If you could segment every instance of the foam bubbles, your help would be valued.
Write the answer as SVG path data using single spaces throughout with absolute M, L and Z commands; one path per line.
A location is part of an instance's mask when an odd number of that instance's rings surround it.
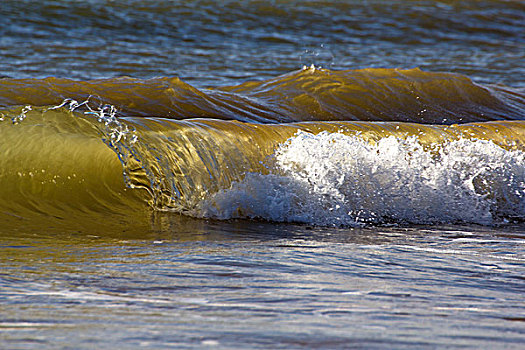
M 218 192 L 202 203 L 199 209 L 199 216 L 222 218 L 258 218 L 282 222 L 300 222 L 321 225 L 350 225 L 401 223 L 423 224 L 432 223 L 466 223 L 491 224 L 509 218 L 523 218 L 525 214 L 525 153 L 521 151 L 508 151 L 490 141 L 463 139 L 437 144 L 432 147 L 425 147 L 414 137 L 403 139 L 388 136 L 372 144 L 356 136 L 323 132 L 316 135 L 304 132 L 300 132 L 280 147 L 275 154 L 272 175 L 248 173 L 242 182 L 234 183 L 229 189 Z
M 21 108 L 20 113 L 15 116 L 11 118 L 12 123 L 16 125 L 17 124 L 21 123 L 27 117 L 27 113 L 31 111 L 32 110 L 32 106 L 28 105 Z M 6 115 L 2 114 L 0 120 L 1 121 L 3 121 Z

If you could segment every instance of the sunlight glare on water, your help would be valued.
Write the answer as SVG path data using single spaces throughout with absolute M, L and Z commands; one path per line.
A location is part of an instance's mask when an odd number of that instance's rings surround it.
M 2 258 L 5 275 L 1 278 L 2 320 L 0 331 L 4 344 L 16 347 L 21 344 L 31 347 L 67 345 L 74 336 L 76 345 L 110 349 L 123 343 L 131 347 L 162 348 L 182 348 L 212 345 L 218 348 L 347 348 L 351 346 L 369 348 L 398 348 L 471 347 L 477 344 L 496 347 L 503 342 L 511 349 L 523 343 L 522 318 L 523 233 L 467 227 L 440 227 L 425 229 L 313 229 L 308 227 L 239 222 L 224 223 L 174 219 L 168 215 L 163 218 L 155 231 L 102 237 L 79 234 L 20 235 L 15 239 L 3 236 Z

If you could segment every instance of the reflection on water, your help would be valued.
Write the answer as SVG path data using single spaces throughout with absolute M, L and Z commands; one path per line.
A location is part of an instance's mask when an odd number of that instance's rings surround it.
M 0 341 L 9 348 L 55 348 L 70 345 L 72 336 L 79 347 L 113 348 L 123 341 L 130 347 L 161 348 L 199 348 L 206 345 L 221 348 L 384 348 L 399 347 L 420 348 L 477 346 L 518 348 L 524 341 L 523 326 L 524 247 L 525 229 L 521 227 L 491 228 L 453 226 L 445 227 L 339 228 L 330 229 L 296 225 L 277 225 L 265 222 L 232 221 L 228 222 L 196 220 L 166 213 L 156 213 L 149 228 L 133 229 L 126 225 L 102 235 L 75 232 L 74 228 L 39 231 L 1 232 Z

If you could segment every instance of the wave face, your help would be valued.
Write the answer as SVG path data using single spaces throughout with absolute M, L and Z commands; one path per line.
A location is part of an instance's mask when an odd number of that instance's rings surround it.
M 242 218 L 327 225 L 454 223 L 493 224 L 525 217 L 525 133 L 524 96 L 520 91 L 504 87 L 477 85 L 464 76 L 446 73 L 429 73 L 418 70 L 372 69 L 353 71 L 331 71 L 312 67 L 264 81 L 200 90 L 176 78 L 160 78 L 145 80 L 126 78 L 86 81 L 59 79 L 0 79 L 0 170 L 0 215 L 17 219 L 83 217 L 92 221 L 92 215 L 109 214 L 124 217 L 147 217 L 153 210 L 172 211 L 196 217 L 221 219 Z

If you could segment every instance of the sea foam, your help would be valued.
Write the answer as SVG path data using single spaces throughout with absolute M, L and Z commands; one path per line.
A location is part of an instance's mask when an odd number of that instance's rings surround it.
M 318 134 L 299 132 L 278 148 L 273 157 L 270 174 L 247 173 L 243 181 L 233 183 L 231 188 L 220 191 L 202 202 L 198 209 L 197 216 L 225 219 L 234 218 L 257 218 L 280 222 L 298 222 L 319 225 L 351 226 L 373 224 L 409 223 L 414 224 L 443 223 L 474 223 L 488 225 L 525 215 L 525 153 L 517 150 L 507 150 L 490 141 L 463 139 L 427 146 L 421 144 L 415 136 L 407 138 L 387 137 L 371 143 L 359 137 L 335 133 L 322 132 Z

